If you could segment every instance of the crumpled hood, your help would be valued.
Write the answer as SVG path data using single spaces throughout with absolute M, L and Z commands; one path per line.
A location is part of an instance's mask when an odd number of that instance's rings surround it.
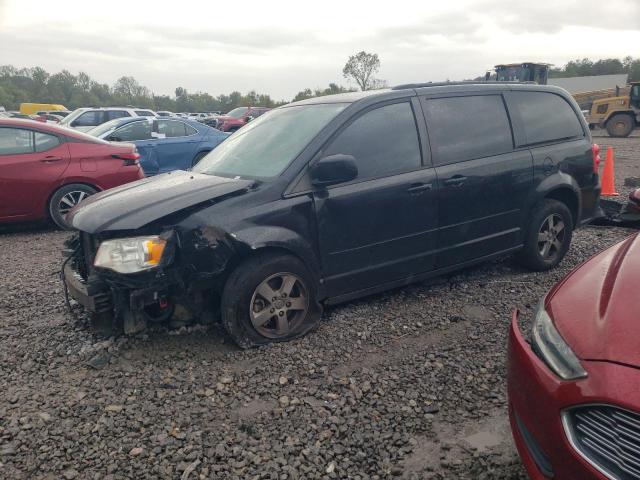
M 139 228 L 156 220 L 183 209 L 206 201 L 213 200 L 248 189 L 254 181 L 219 177 L 186 171 L 174 171 L 168 173 L 136 181 L 94 195 L 88 198 L 70 212 L 67 217 L 73 227 L 84 232 L 96 233 L 108 230 L 126 230 Z
M 610 361 L 640 367 L 640 296 L 638 292 L 640 285 L 640 237 L 634 235 L 597 255 L 577 269 L 560 284 L 551 291 L 547 299 L 546 307 L 557 328 L 565 340 L 579 358 L 585 360 Z

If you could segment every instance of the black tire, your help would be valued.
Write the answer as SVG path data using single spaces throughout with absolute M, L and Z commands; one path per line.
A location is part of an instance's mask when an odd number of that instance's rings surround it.
M 191 167 L 193 167 L 198 164 L 200 160 L 206 156 L 209 152 L 210 151 L 205 151 L 207 152 L 201 152 L 196 155 L 193 160 L 192 163 Z
M 619 138 L 628 137 L 634 129 L 634 122 L 631 116 L 626 114 L 615 114 L 607 121 L 606 128 L 609 136 Z
M 518 254 L 518 261 L 525 266 L 535 271 L 545 271 L 553 268 L 561 262 L 570 247 L 573 229 L 573 221 L 571 213 L 566 205 L 558 200 L 546 199 L 534 207 L 528 229 L 526 233 L 524 249 Z M 550 228 L 550 222 L 554 223 L 554 227 Z M 563 226 L 560 228 L 560 220 Z M 545 246 L 547 250 L 545 255 Z
M 71 226 L 67 224 L 64 218 L 67 212 L 74 206 L 88 196 L 92 195 L 98 191 L 94 188 L 84 184 L 70 184 L 62 187 L 55 192 L 51 197 L 48 205 L 50 217 L 57 226 L 64 230 L 70 230 Z
M 273 342 L 288 341 L 302 336 L 318 326 L 322 310 L 317 302 L 316 285 L 314 278 L 303 263 L 294 256 L 276 253 L 266 253 L 249 259 L 237 267 L 230 275 L 223 290 L 221 302 L 222 323 L 229 334 L 241 348 L 249 348 Z M 263 297 L 260 293 L 264 287 L 275 296 L 270 299 Z M 286 293 L 285 278 L 293 283 L 289 291 L 288 298 Z M 260 327 L 255 324 L 265 321 Z M 281 324 L 287 327 L 280 330 Z M 304 311 L 301 305 L 307 305 Z M 279 285 L 279 275 L 282 281 Z
M 233 133 L 239 130 L 242 127 L 233 127 L 228 130 L 229 133 Z

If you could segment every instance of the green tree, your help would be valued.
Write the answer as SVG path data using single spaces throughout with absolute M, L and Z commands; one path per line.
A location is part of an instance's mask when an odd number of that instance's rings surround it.
M 368 90 L 372 88 L 374 84 L 374 79 L 373 75 L 378 72 L 380 65 L 380 61 L 378 55 L 362 51 L 354 55 L 350 56 L 347 62 L 343 68 L 343 76 L 346 78 L 352 78 L 358 85 L 362 91 Z

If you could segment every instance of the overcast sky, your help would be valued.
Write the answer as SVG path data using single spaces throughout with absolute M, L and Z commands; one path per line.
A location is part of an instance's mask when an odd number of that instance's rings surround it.
M 53 73 L 65 68 L 73 72 L 84 71 L 100 82 L 111 84 L 120 76 L 131 75 L 158 94 L 173 94 L 175 86 L 216 94 L 254 89 L 278 99 L 289 99 L 305 87 L 326 87 L 330 81 L 349 86 L 341 71 L 349 55 L 361 50 L 378 53 L 382 62 L 378 77 L 388 81 L 389 85 L 420 81 L 456 80 L 480 75 L 499 62 L 542 61 L 561 66 L 570 59 L 640 56 L 640 0 L 540 0 L 366 1 L 340 0 L 304 1 L 274 0 L 223 2 L 199 0 L 162 1 L 14 0 L 0 0 L 0 63 L 22 67 L 40 66 Z

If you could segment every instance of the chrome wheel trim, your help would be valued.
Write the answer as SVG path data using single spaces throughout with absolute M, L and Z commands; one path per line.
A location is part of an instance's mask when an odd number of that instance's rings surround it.
M 77 190 L 79 191 L 72 191 L 65 194 L 60 200 L 58 204 L 58 210 L 59 214 L 63 217 L 74 207 L 83 200 L 91 194 L 84 191 Z
M 559 254 L 564 243 L 566 232 L 566 227 L 563 219 L 559 214 L 555 213 L 545 218 L 539 230 L 537 242 L 538 252 L 544 261 L 553 261 Z
M 250 317 L 253 326 L 260 335 L 269 338 L 287 338 L 303 322 L 307 315 L 309 308 L 309 299 L 308 290 L 302 279 L 293 273 L 281 272 L 270 276 L 259 284 L 254 291 L 249 307 Z

